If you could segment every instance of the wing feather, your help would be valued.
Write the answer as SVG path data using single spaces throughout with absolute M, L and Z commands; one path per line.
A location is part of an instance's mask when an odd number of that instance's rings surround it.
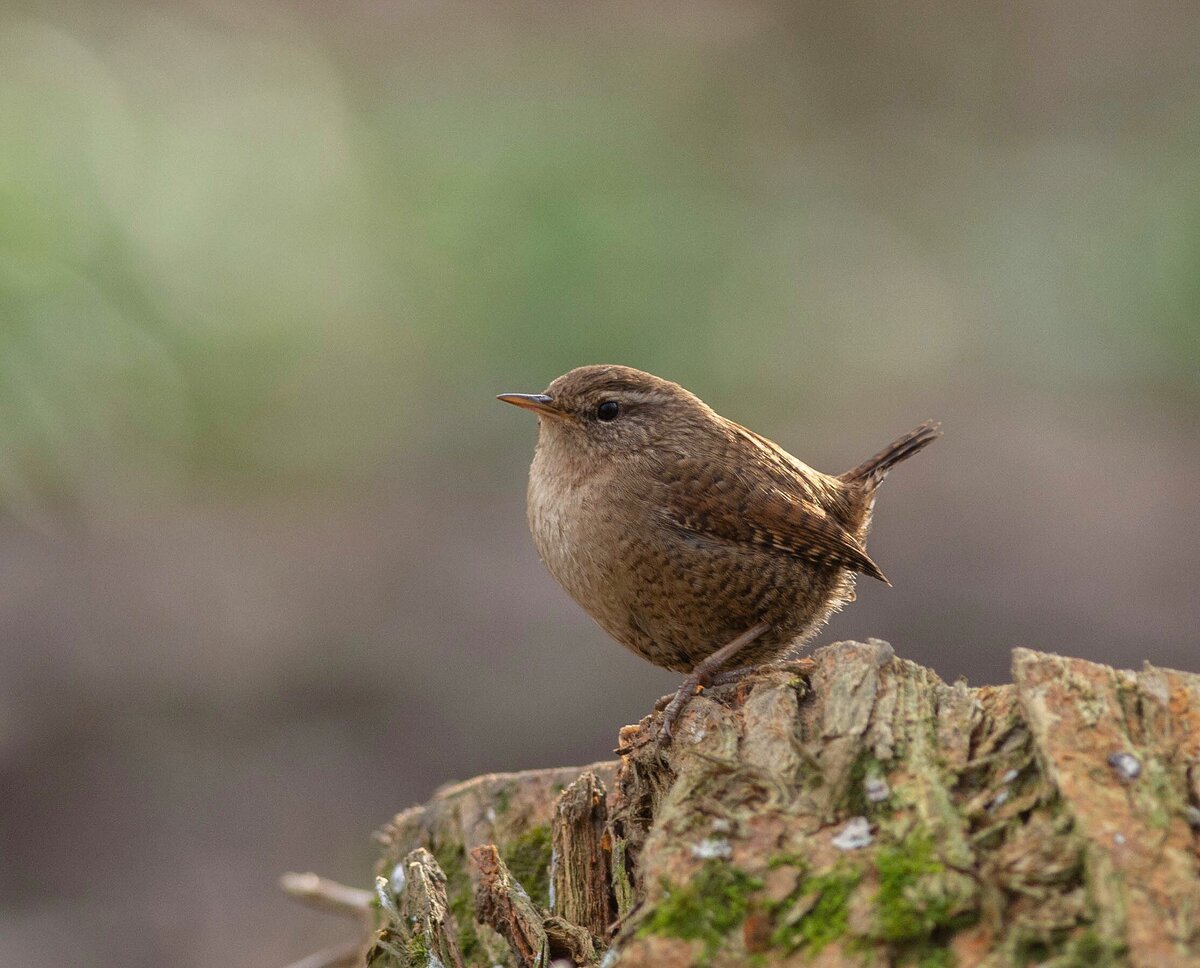
M 661 479 L 663 491 L 654 501 L 667 525 L 692 536 L 793 556 L 816 564 L 849 568 L 887 582 L 884 575 L 852 533 L 820 502 L 825 495 L 819 475 L 773 444 L 749 431 L 732 439 L 729 446 L 702 459 L 677 453 Z M 827 500 L 836 494 L 831 488 Z

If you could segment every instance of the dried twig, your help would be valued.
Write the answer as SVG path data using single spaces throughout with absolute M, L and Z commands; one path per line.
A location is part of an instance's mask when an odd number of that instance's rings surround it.
M 361 919 L 367 916 L 374 899 L 373 892 L 344 885 L 311 872 L 303 873 L 288 872 L 280 876 L 279 883 L 284 891 L 301 902 L 327 910 Z

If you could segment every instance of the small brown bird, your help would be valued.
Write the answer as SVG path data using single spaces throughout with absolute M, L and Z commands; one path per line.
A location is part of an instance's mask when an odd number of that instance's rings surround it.
M 935 423 L 925 423 L 853 469 L 834 477 L 814 470 L 767 439 L 723 417 L 679 385 L 627 366 L 595 365 L 577 368 L 554 380 L 543 394 L 500 394 L 499 400 L 534 411 L 539 417 L 539 435 L 528 486 L 528 520 L 538 554 L 557 581 L 613 638 L 658 666 L 689 674 L 665 713 L 661 738 L 668 741 L 673 723 L 689 697 L 727 666 L 752 666 L 804 642 L 852 596 L 857 572 L 890 584 L 865 549 L 877 487 L 892 466 L 914 455 L 942 434 Z

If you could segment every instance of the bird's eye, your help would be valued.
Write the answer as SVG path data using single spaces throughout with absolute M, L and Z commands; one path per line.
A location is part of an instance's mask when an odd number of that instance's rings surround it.
M 612 400 L 608 400 L 599 404 L 596 413 L 597 418 L 602 421 L 611 421 L 617 417 L 619 413 L 619 406 L 617 402 Z

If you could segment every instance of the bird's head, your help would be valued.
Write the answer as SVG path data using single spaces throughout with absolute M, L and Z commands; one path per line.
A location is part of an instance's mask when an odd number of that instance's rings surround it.
M 677 384 L 630 367 L 615 365 L 592 365 L 576 368 L 554 380 L 542 394 L 504 393 L 497 399 L 532 411 L 538 415 L 542 443 L 552 443 L 569 452 L 600 458 L 616 458 L 674 442 L 682 443 L 707 429 L 716 416 L 701 400 Z

